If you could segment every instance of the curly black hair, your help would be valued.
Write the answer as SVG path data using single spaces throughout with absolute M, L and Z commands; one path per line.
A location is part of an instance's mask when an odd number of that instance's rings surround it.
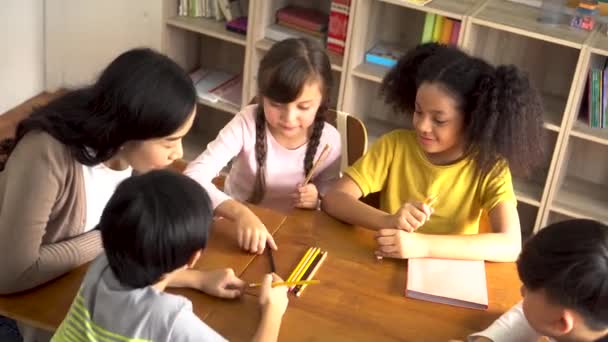
M 381 92 L 386 102 L 399 112 L 413 112 L 417 90 L 423 82 L 438 83 L 453 96 L 458 104 L 460 112 L 464 114 L 464 135 L 467 152 L 475 161 L 482 174 L 487 174 L 499 162 L 506 161 L 514 174 L 525 176 L 530 175 L 543 159 L 542 141 L 544 132 L 542 125 L 542 115 L 543 109 L 539 94 L 526 75 L 514 65 L 503 65 L 495 67 L 481 59 L 470 56 L 458 48 L 434 43 L 420 44 L 403 56 L 384 78 L 381 88 Z

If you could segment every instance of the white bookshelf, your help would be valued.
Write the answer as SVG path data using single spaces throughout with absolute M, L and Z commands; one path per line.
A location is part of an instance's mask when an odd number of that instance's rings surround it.
M 588 217 L 608 222 L 608 130 L 592 129 L 578 117 L 584 89 L 590 62 L 608 56 L 608 36 L 577 30 L 565 25 L 544 25 L 537 21 L 541 9 L 503 0 L 434 0 L 423 8 L 401 0 L 352 0 L 345 55 L 329 54 L 335 81 L 331 101 L 332 107 L 356 116 L 366 124 L 371 142 L 381 135 L 396 128 L 409 127 L 411 119 L 403 113 L 396 113 L 383 103 L 379 95 L 380 86 L 389 69 L 364 62 L 365 53 L 378 41 L 398 43 L 408 50 L 419 43 L 426 13 L 432 13 L 462 21 L 458 47 L 493 64 L 514 64 L 526 72 L 541 94 L 544 108 L 543 121 L 546 155 L 538 172 L 529 179 L 513 178 L 523 232 L 530 233 L 549 223 L 573 217 Z M 213 66 L 243 73 L 243 105 L 256 94 L 256 73 L 260 60 L 275 42 L 265 38 L 265 28 L 274 22 L 276 10 L 290 4 L 315 8 L 329 14 L 330 0 L 251 0 L 249 4 L 249 22 L 247 36 L 225 31 L 224 24 L 211 20 L 176 17 L 177 0 L 164 0 L 163 50 L 189 71 L 201 66 Z M 240 109 L 229 105 L 200 101 L 202 111 L 232 114 Z M 196 139 L 190 139 L 192 147 L 201 145 Z

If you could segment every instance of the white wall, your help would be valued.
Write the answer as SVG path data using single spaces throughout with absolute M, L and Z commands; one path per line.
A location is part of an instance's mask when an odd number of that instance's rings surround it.
M 38 94 L 44 90 L 44 45 L 43 32 L 44 28 L 43 1 L 39 0 L 2 0 L 0 6 L 0 114 L 5 112 L 26 100 Z
M 61 87 L 79 86 L 94 81 L 102 69 L 121 53 L 133 47 L 147 46 L 161 51 L 162 0 L 46 0 L 45 18 L 46 58 L 46 89 L 51 90 Z

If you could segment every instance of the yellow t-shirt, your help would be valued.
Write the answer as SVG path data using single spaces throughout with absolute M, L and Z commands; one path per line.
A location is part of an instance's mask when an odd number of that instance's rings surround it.
M 489 231 L 489 222 L 487 213 L 502 201 L 509 201 L 516 204 L 510 171 L 505 162 L 498 163 L 486 176 L 481 177 L 475 162 L 467 157 L 451 165 L 435 165 L 428 161 L 418 142 L 414 131 L 406 130 L 396 130 L 383 136 L 372 145 L 366 154 L 346 171 L 359 187 L 364 195 L 380 191 L 380 209 L 393 214 L 407 201 L 422 201 L 428 196 L 437 194 L 438 198 L 433 206 L 435 210 L 431 218 L 417 231 L 422 233 L 439 234 L 475 234 L 479 232 L 480 225 L 485 226 L 483 231 Z

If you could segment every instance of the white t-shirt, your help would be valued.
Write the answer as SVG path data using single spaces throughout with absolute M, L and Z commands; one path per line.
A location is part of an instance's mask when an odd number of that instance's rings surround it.
M 537 342 L 541 336 L 529 324 L 523 312 L 522 302 L 521 301 L 501 316 L 486 329 L 480 332 L 470 335 L 468 340 L 472 341 L 474 337 L 485 337 L 490 339 L 495 342 Z M 551 338 L 549 341 L 553 341 Z
M 84 232 L 87 232 L 95 228 L 99 222 L 103 210 L 118 185 L 132 174 L 132 168 L 128 167 L 127 169 L 118 171 L 111 169 L 102 163 L 94 166 L 89 166 L 83 165 L 83 171 L 86 202 L 86 219 Z

